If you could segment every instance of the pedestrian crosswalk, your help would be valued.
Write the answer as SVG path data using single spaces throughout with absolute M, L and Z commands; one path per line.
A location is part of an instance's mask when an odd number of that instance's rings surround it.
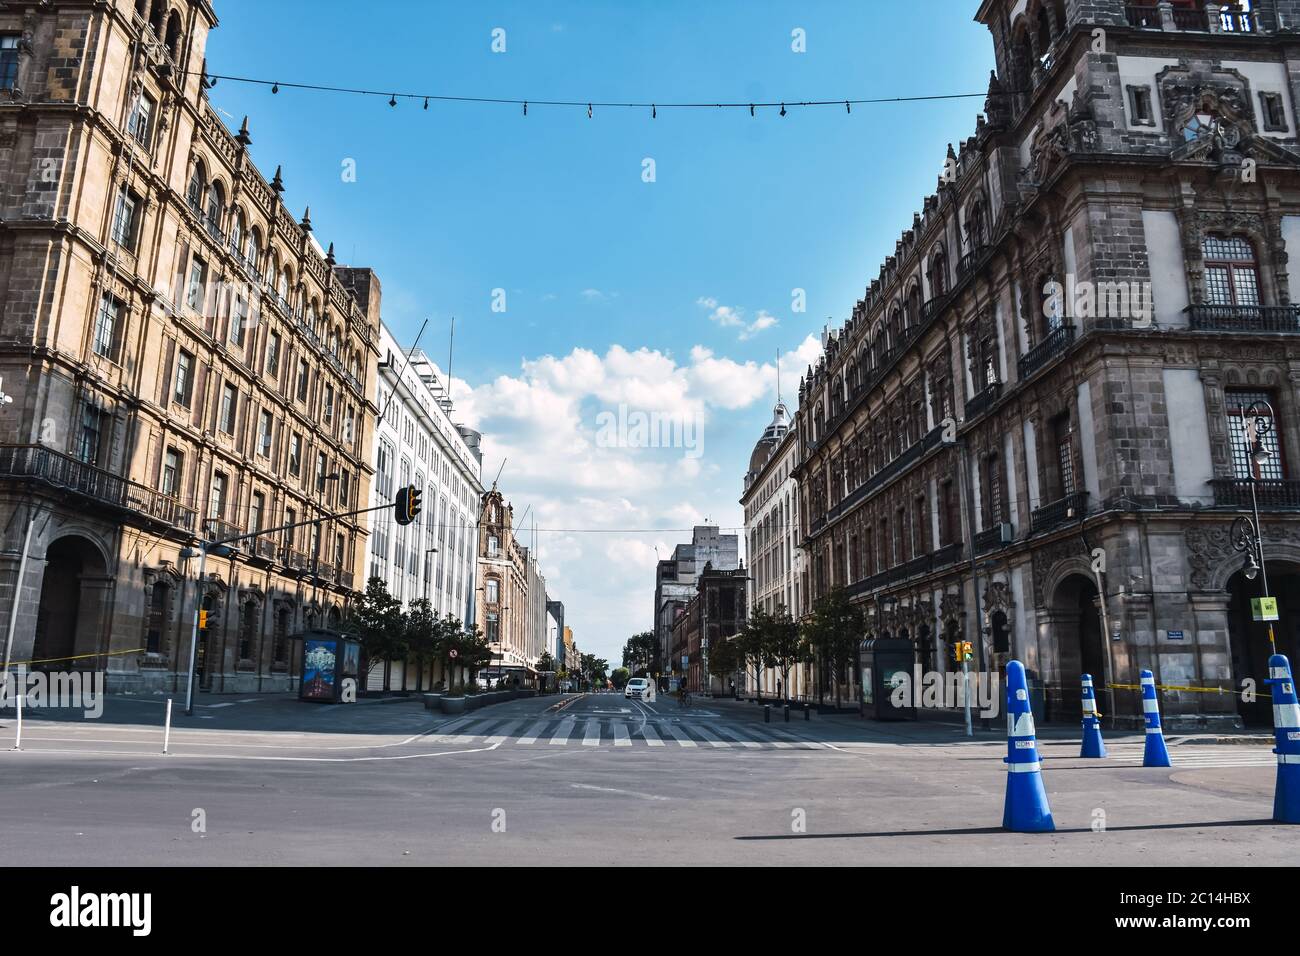
M 619 750 L 674 747 L 684 749 L 759 750 L 825 749 L 827 745 L 775 728 L 691 721 L 602 718 L 567 715 L 562 717 L 536 720 L 464 717 L 451 720 L 423 738 L 425 742 L 441 745 L 479 745 L 513 747 L 550 746 L 611 747 Z
M 1171 770 L 1179 770 L 1260 767 L 1276 767 L 1276 757 L 1269 749 L 1262 747 L 1236 747 L 1210 747 L 1204 751 L 1195 747 L 1170 747 Z M 1088 765 L 1105 766 L 1142 766 L 1144 755 L 1142 747 L 1130 748 L 1118 748 L 1111 746 L 1105 758 L 1085 760 Z M 1075 753 L 1047 754 L 1048 763 L 1054 760 L 1083 760 Z

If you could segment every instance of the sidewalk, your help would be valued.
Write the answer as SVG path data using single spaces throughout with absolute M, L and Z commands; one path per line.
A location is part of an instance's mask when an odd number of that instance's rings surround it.
M 917 720 L 883 721 L 849 712 L 822 714 L 811 706 L 809 720 L 805 722 L 802 704 L 791 703 L 790 728 L 820 724 L 824 727 L 927 743 L 970 739 L 988 742 L 1006 740 L 1005 717 L 981 719 L 977 711 L 973 716 L 973 736 L 966 739 L 964 717 L 961 712 L 925 710 Z M 1233 734 L 1220 732 L 1184 733 L 1165 731 L 1168 745 L 1200 745 L 1231 744 L 1273 746 L 1273 734 L 1256 729 Z M 757 722 L 763 721 L 763 705 L 730 697 L 710 698 L 695 697 L 695 706 L 751 718 Z M 1041 724 L 1037 724 L 1037 736 L 1044 741 L 1072 741 L 1081 738 L 1081 726 L 1062 723 Z M 1137 742 L 1145 740 L 1141 729 L 1102 729 L 1107 740 Z M 771 725 L 784 726 L 781 701 L 763 701 L 771 704 Z

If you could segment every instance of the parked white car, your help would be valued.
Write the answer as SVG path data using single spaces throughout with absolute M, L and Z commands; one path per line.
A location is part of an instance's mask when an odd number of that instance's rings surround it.
M 646 678 L 631 678 L 625 687 L 624 693 L 625 699 L 639 699 L 649 701 L 655 700 L 654 684 Z

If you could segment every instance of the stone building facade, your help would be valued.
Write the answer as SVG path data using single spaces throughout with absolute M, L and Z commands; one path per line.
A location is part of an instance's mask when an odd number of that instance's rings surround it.
M 482 496 L 478 546 L 477 622 L 494 655 L 489 667 L 494 673 L 507 668 L 531 670 L 540 654 L 540 649 L 536 648 L 536 608 L 530 597 L 530 583 L 535 573 L 528 550 L 518 543 L 513 525 L 513 508 L 495 486 Z M 543 615 L 545 598 L 543 591 L 542 601 Z
M 796 622 L 805 614 L 800 571 L 805 557 L 800 545 L 798 484 L 792 475 L 800 457 L 797 431 L 790 428 L 789 411 L 779 400 L 774 409 L 772 422 L 767 426 L 752 452 L 740 502 L 744 511 L 746 550 L 749 569 L 748 608 L 761 608 L 771 615 L 781 608 Z M 811 688 L 812 664 L 804 662 L 790 671 L 790 688 L 780 687 L 781 674 L 774 668 L 765 668 L 759 689 L 764 695 L 783 694 L 797 700 L 805 698 Z M 746 689 L 753 680 L 747 674 Z
M 924 667 L 944 670 L 954 639 L 975 641 L 979 665 L 998 668 L 1016 656 L 1044 689 L 1047 717 L 1078 720 L 1080 672 L 1129 685 L 1148 667 L 1162 684 L 1229 690 L 1266 678 L 1267 630 L 1250 619 L 1249 602 L 1263 582 L 1247 578 L 1229 532 L 1257 490 L 1269 584 L 1282 603 L 1277 649 L 1295 655 L 1300 616 L 1300 316 L 1289 291 L 1300 264 L 1299 3 L 1281 0 L 1213 4 L 1111 0 L 984 0 L 976 17 L 992 34 L 996 66 L 974 135 L 949 152 L 937 185 L 803 383 L 796 424 L 805 453 L 799 467 L 809 599 L 841 586 L 865 607 L 870 635 L 909 636 Z M 1225 726 L 1270 719 L 1263 700 L 1183 691 L 1163 695 L 1173 725 Z M 1263 399 L 1273 408 L 1257 465 L 1243 427 L 1243 409 Z M 1115 713 L 1134 723 L 1141 713 L 1136 693 L 1114 690 Z
M 676 545 L 671 558 L 658 560 L 656 567 L 654 606 L 654 630 L 659 646 L 661 682 L 666 686 L 668 676 L 682 673 L 680 657 L 672 654 L 672 630 L 676 621 L 697 592 L 698 574 L 708 564 L 717 569 L 737 569 L 739 562 L 739 536 L 732 534 L 722 534 L 719 527 L 711 525 L 693 526 L 691 542 Z
M 17 615 L 6 636 L 9 660 L 107 671 L 110 691 L 184 692 L 196 602 L 213 612 L 196 658 L 199 690 L 247 692 L 290 688 L 297 670 L 293 634 L 339 621 L 364 565 L 364 521 L 348 516 L 244 543 L 226 556 L 210 556 L 199 582 L 196 543 L 366 506 L 371 482 L 367 448 L 375 412 L 366 386 L 376 372 L 380 285 L 370 270 L 342 268 L 314 240 L 308 213 L 297 219 L 283 206 L 280 171 L 269 184 L 251 163 L 249 122 L 231 134 L 208 101 L 202 73 L 206 40 L 217 19 L 207 0 L 70 0 L 56 4 L 7 5 L 0 12 L 0 208 L 0 387 L 14 399 L 0 414 L 0 616 L 7 623 L 17 596 Z
M 746 570 L 742 567 L 734 569 L 715 569 L 710 562 L 705 562 L 695 579 L 696 593 L 677 613 L 670 632 L 670 651 L 673 660 L 679 662 L 673 673 L 686 680 L 687 689 L 694 693 L 723 693 L 728 691 L 731 680 L 709 674 L 708 656 L 710 647 L 736 636 L 744 626 L 747 619 L 747 593 Z

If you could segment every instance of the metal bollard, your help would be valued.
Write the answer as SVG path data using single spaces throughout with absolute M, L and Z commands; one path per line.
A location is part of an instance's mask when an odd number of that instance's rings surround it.
M 770 723 L 771 710 L 771 706 L 772 705 L 768 704 L 763 705 L 764 713 L 764 719 L 765 723 Z
M 804 719 L 809 722 L 810 716 L 811 713 L 809 705 L 805 702 L 803 705 L 803 709 Z
M 165 725 L 163 748 L 162 753 L 167 755 L 170 736 L 172 709 L 172 699 L 168 698 L 166 702 Z
M 17 694 L 15 699 L 17 710 L 17 721 L 15 742 L 12 749 L 15 751 L 21 751 L 22 721 L 22 716 L 23 694 Z
M 784 704 L 783 707 L 783 711 L 784 721 L 788 723 L 790 720 L 790 708 L 788 704 Z

